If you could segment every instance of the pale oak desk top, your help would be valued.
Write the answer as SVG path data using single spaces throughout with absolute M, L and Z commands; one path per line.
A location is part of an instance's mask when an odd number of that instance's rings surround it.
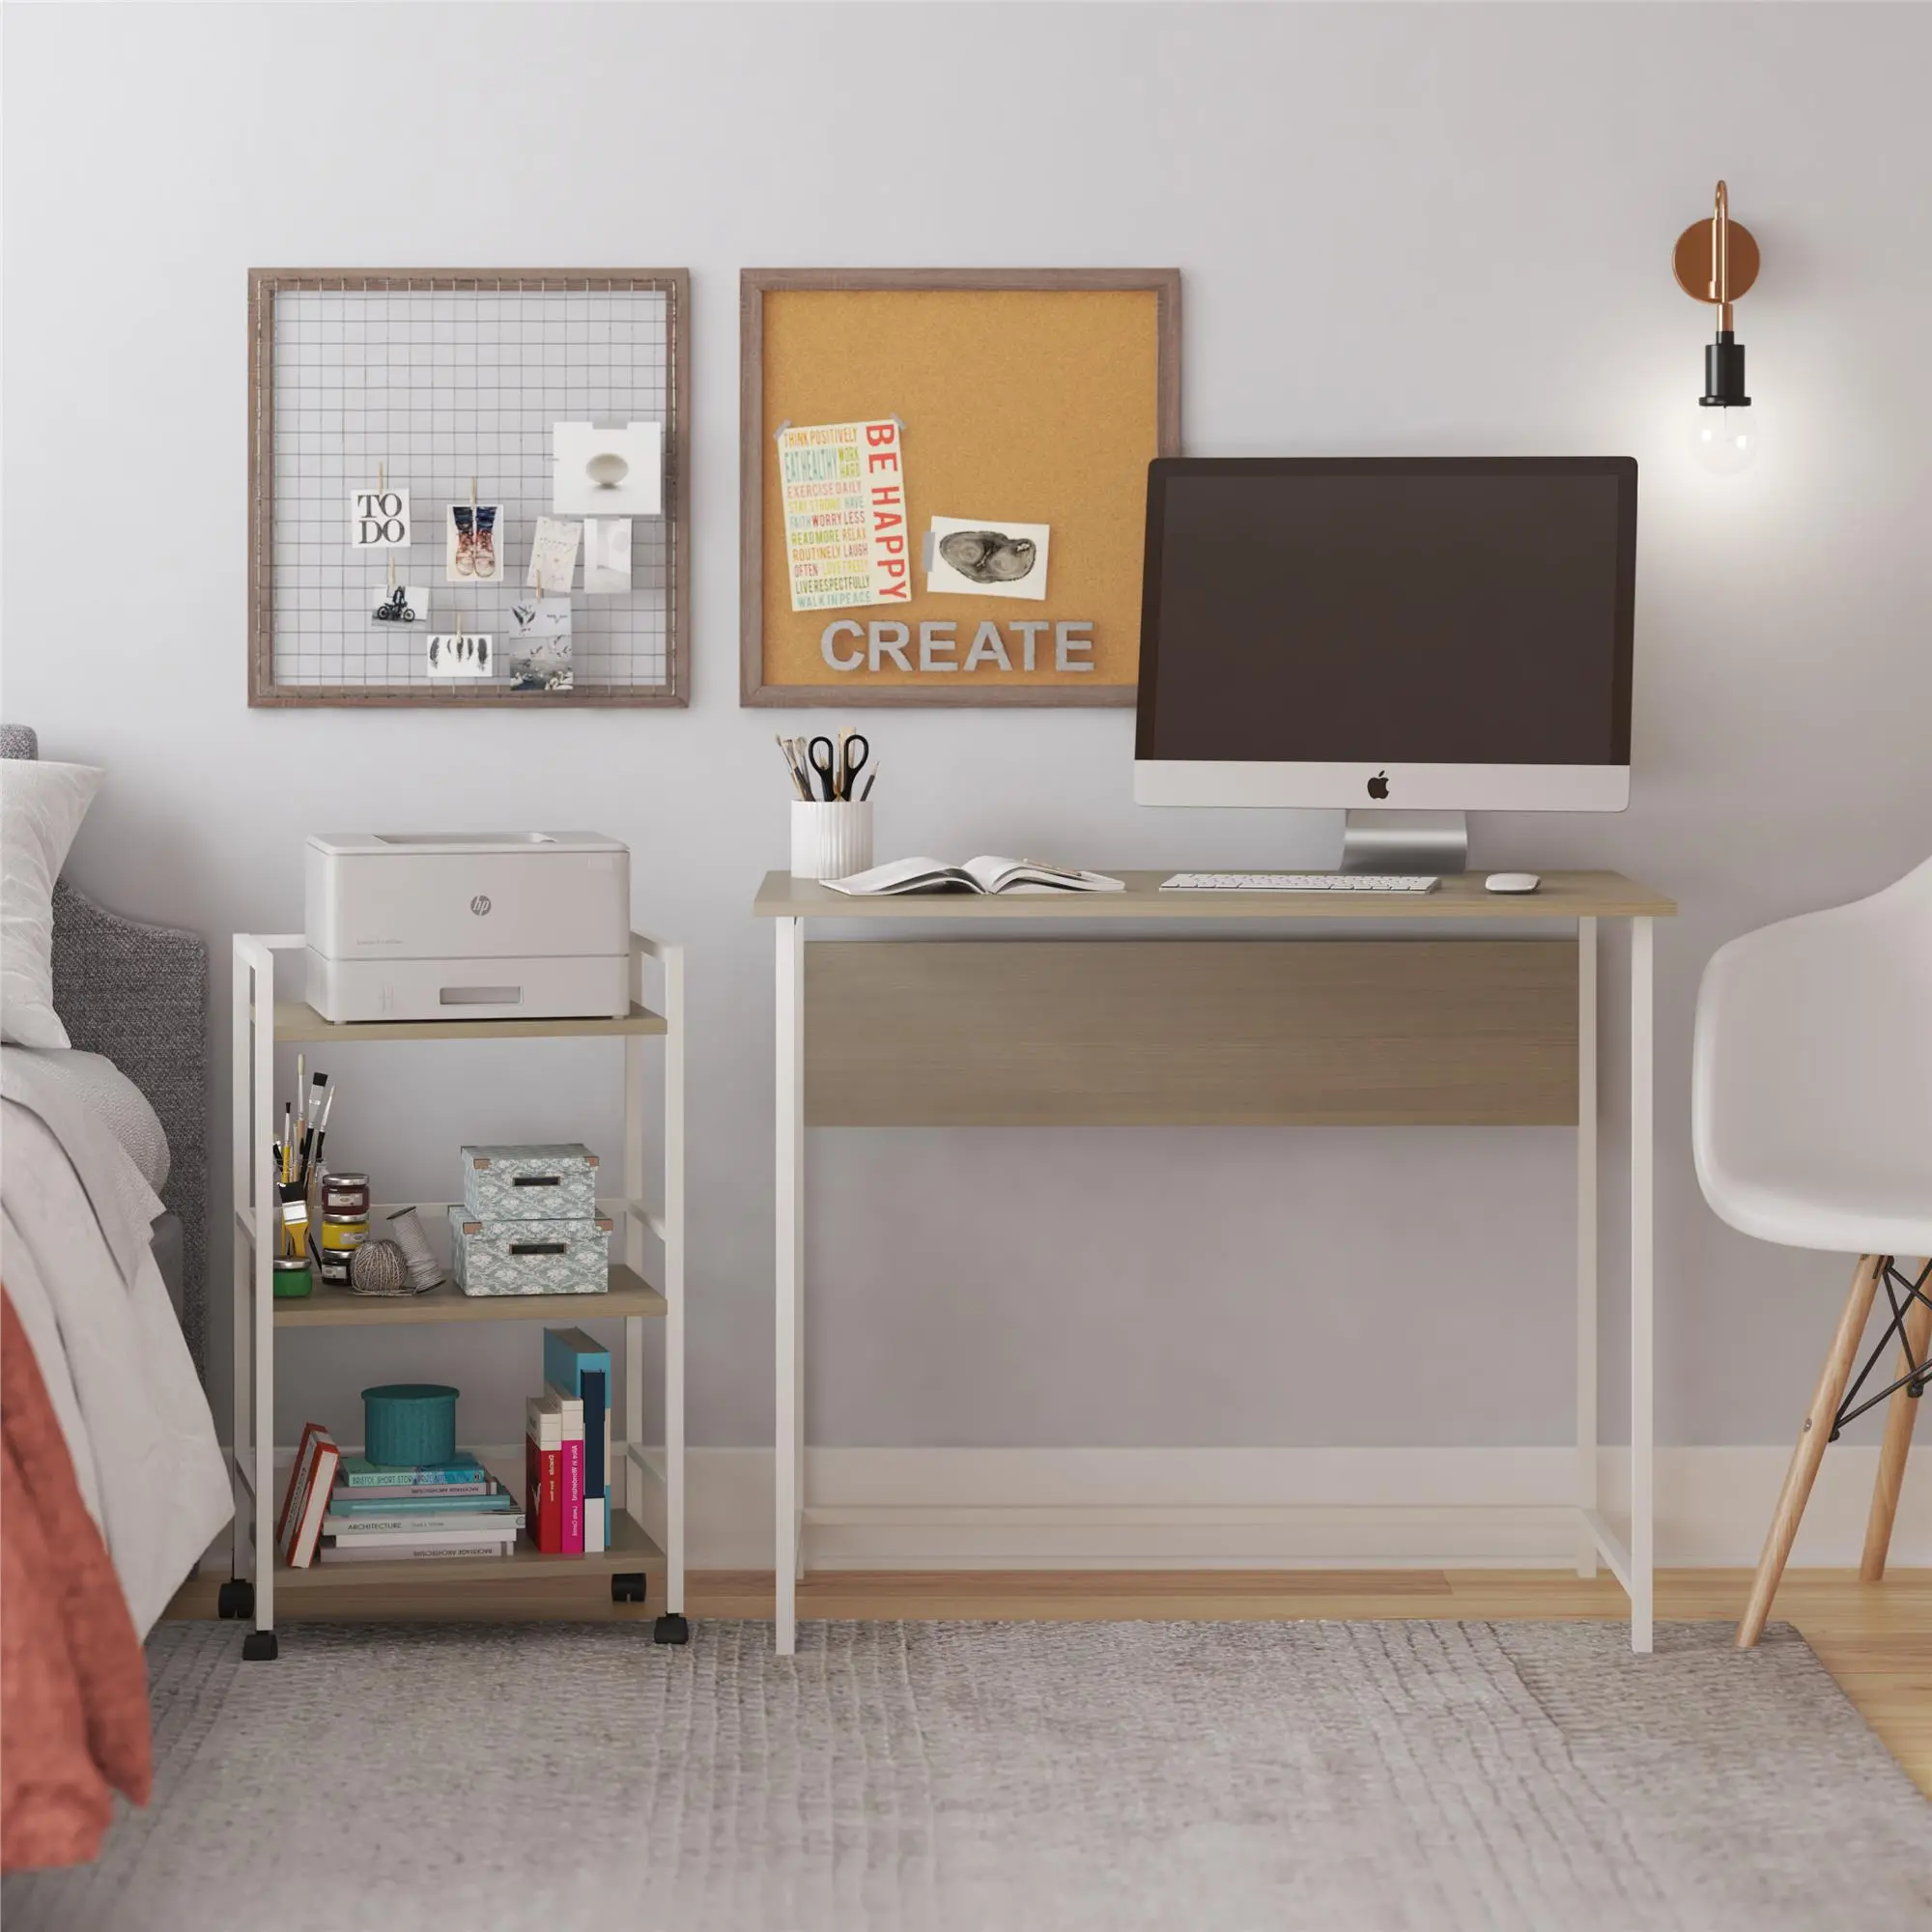
M 1539 892 L 1523 895 L 1486 892 L 1483 871 L 1445 876 L 1435 891 L 1423 895 L 1158 891 L 1161 882 L 1179 867 L 1157 870 L 1111 870 L 1127 883 L 1122 893 L 993 895 L 927 894 L 867 897 L 843 895 L 779 870 L 767 873 L 754 901 L 753 916 L 861 920 L 1051 921 L 1284 919 L 1383 921 L 1470 920 L 1523 921 L 1602 918 L 1662 918 L 1676 914 L 1676 902 L 1614 871 L 1545 871 Z

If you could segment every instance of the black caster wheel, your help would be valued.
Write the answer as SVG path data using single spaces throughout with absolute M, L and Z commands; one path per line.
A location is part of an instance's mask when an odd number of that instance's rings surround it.
M 628 1603 L 642 1604 L 645 1600 L 646 1579 L 643 1573 L 614 1573 L 611 1579 L 611 1596 L 613 1603 Z
M 244 1639 L 242 1653 L 244 1661 L 275 1661 L 278 1655 L 278 1645 L 276 1634 L 271 1631 L 255 1631 L 248 1634 Z
M 252 1615 L 254 1606 L 254 1593 L 252 1583 L 246 1579 L 231 1579 L 220 1586 L 217 1599 L 217 1613 L 221 1619 L 243 1619 Z
M 664 1613 L 657 1618 L 654 1627 L 654 1643 L 661 1645 L 687 1645 L 690 1640 L 690 1631 L 688 1621 L 684 1615 L 675 1613 Z

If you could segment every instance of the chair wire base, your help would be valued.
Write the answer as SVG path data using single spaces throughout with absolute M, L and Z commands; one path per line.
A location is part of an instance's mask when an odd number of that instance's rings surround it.
M 1906 1318 L 1916 1303 L 1932 1309 L 1932 1295 L 1927 1293 L 1928 1281 L 1932 1281 L 1932 1261 L 1928 1261 L 1915 1281 L 1909 1278 L 1897 1267 L 1895 1257 L 1880 1257 L 1879 1272 L 1891 1311 L 1891 1319 L 1857 1375 L 1837 1409 L 1829 1440 L 1835 1442 L 1846 1426 L 1904 1388 L 1912 1399 L 1921 1396 L 1932 1379 L 1932 1344 L 1923 1358 L 1915 1361 L 1905 1328 Z M 1877 1393 L 1861 1401 L 1861 1391 L 1895 1338 L 1908 1365 L 1906 1372 Z

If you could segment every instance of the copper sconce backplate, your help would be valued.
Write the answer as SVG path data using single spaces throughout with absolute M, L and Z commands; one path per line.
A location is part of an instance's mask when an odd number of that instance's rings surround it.
M 1687 228 L 1676 242 L 1673 259 L 1674 276 L 1685 293 L 1695 299 L 1715 303 L 1714 223 L 1707 217 Z M 1736 220 L 1729 220 L 1730 297 L 1734 302 L 1753 286 L 1761 262 L 1757 244 L 1748 230 Z

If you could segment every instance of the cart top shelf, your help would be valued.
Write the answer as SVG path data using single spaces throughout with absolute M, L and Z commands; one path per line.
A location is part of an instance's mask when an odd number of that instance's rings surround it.
M 309 1296 L 275 1300 L 273 1318 L 276 1327 L 321 1326 L 374 1327 L 489 1321 L 598 1321 L 631 1317 L 663 1318 L 668 1306 L 662 1293 L 627 1265 L 614 1263 L 610 1269 L 610 1286 L 607 1293 L 468 1295 L 450 1280 L 421 1295 L 386 1297 L 355 1294 L 350 1289 L 320 1284 Z
M 277 1002 L 274 1010 L 275 1037 L 281 1041 L 440 1040 L 661 1036 L 668 1032 L 665 1017 L 634 1002 L 627 1017 L 612 1018 L 410 1020 L 330 1023 L 305 1002 Z

